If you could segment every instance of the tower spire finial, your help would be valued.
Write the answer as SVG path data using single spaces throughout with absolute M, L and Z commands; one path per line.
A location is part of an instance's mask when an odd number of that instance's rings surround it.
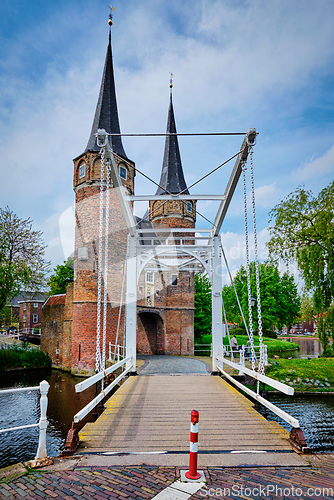
M 170 96 L 172 96 L 173 80 L 173 74 L 171 71 L 170 76 L 170 85 L 169 83 L 170 91 Z
M 115 11 L 114 7 L 113 6 L 109 6 L 110 10 L 108 23 L 110 27 L 110 33 L 111 31 L 111 27 L 113 24 L 113 11 Z

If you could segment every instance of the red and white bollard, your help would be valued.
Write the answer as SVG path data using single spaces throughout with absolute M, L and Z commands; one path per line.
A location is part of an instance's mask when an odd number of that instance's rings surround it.
M 197 470 L 198 446 L 198 433 L 199 413 L 196 409 L 191 412 L 190 442 L 190 448 L 189 471 L 185 472 L 186 479 L 198 479 L 202 476 Z

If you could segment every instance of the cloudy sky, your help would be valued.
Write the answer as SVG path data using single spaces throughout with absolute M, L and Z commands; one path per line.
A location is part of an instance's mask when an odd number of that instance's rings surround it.
M 167 2 L 162 0 L 112 0 L 115 11 L 112 37 L 116 87 L 121 128 L 124 133 L 165 132 L 169 94 L 169 72 L 174 74 L 174 106 L 178 132 L 243 132 L 254 126 L 259 133 L 254 158 L 260 255 L 265 258 L 264 244 L 268 237 L 268 210 L 302 183 L 316 194 L 334 178 L 334 2 L 330 0 L 171 0 Z M 67 228 L 74 199 L 72 187 L 73 159 L 84 151 L 92 124 L 108 40 L 108 4 L 100 0 L 32 0 L 2 0 L 0 4 L 0 110 L 1 208 L 8 204 L 19 217 L 32 217 L 35 228 L 42 229 L 48 247 L 46 254 L 53 266 L 62 262 L 71 249 Z M 242 141 L 241 137 L 183 137 L 179 139 L 184 171 L 189 184 L 237 152 Z M 126 154 L 148 175 L 159 181 L 163 152 L 164 138 L 123 138 Z M 243 230 L 242 186 L 240 183 L 223 227 L 223 238 L 233 269 L 243 261 Z M 233 164 L 229 164 L 193 189 L 192 193 L 222 194 Z M 137 175 L 136 194 L 155 193 L 155 187 Z M 200 202 L 197 208 L 213 220 L 217 204 L 213 202 Z M 207 223 L 198 219 L 198 227 L 207 227 Z M 143 207 L 138 205 L 136 214 L 141 215 Z M 62 244 L 59 225 L 64 233 Z

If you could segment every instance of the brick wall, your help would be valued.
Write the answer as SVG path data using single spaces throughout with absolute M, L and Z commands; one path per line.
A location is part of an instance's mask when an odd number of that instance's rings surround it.
M 43 307 L 41 330 L 41 343 L 40 347 L 43 352 L 47 352 L 51 358 L 52 364 L 67 370 L 71 370 L 71 355 L 72 345 L 71 341 L 72 333 L 72 313 L 73 291 L 73 283 L 69 283 L 66 294 L 63 294 L 49 297 Z

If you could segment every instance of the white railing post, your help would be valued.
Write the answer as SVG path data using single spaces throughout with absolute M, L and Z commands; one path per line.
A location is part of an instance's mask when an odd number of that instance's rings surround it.
M 212 345 L 213 343 L 212 352 L 212 372 L 217 374 L 217 356 L 221 356 L 223 340 L 222 315 L 222 273 L 221 256 L 220 237 L 216 236 L 213 239 L 212 277 Z
M 46 431 L 48 423 L 46 416 L 47 410 L 48 401 L 47 394 L 50 386 L 47 381 L 43 380 L 40 384 L 40 391 L 41 395 L 40 402 L 40 408 L 41 412 L 39 424 L 39 442 L 36 456 L 34 460 L 29 463 L 34 466 L 42 464 L 50 463 L 50 459 L 47 455 L 46 444 Z
M 131 372 L 136 372 L 136 338 L 137 316 L 137 272 L 136 249 L 136 240 L 134 236 L 128 235 L 128 251 L 127 260 L 126 283 L 126 303 L 125 312 L 126 334 L 126 357 L 131 358 L 127 363 L 126 369 L 131 368 Z
M 243 344 L 242 347 L 239 351 L 240 357 L 240 359 L 239 364 L 243 367 L 245 367 L 245 347 Z M 239 371 L 239 375 L 244 375 L 244 373 L 242 369 Z
M 111 361 L 111 342 L 109 342 L 109 361 Z

